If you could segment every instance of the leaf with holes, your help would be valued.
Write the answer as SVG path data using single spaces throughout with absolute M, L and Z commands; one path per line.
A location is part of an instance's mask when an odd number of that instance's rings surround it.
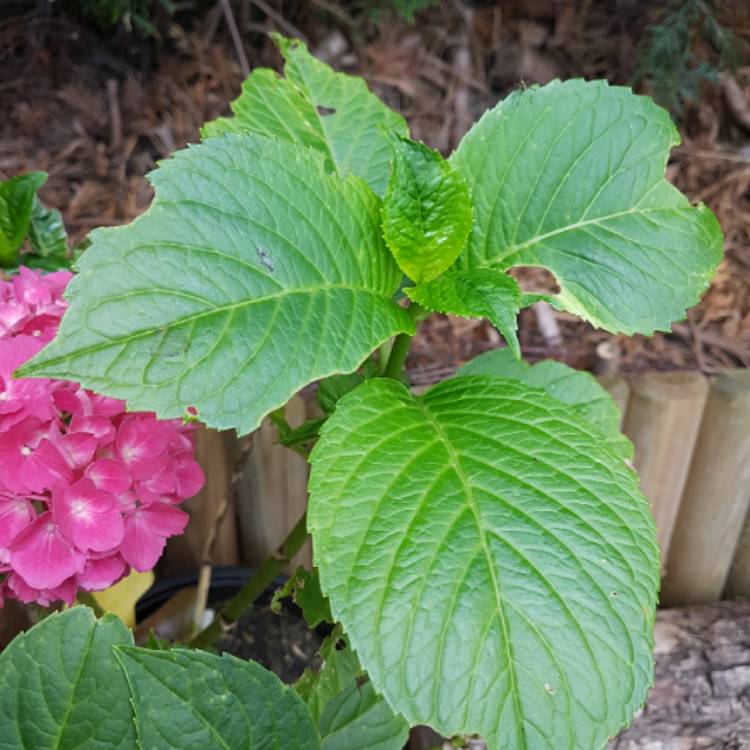
M 439 276 L 453 264 L 465 243 L 472 221 L 471 205 L 466 180 L 438 152 L 406 138 L 394 136 L 392 140 L 395 157 L 383 205 L 383 231 L 386 242 L 402 270 L 416 283 L 427 282 Z
M 376 690 L 411 723 L 426 723 L 443 734 L 478 733 L 494 748 L 599 748 L 627 722 L 644 699 L 652 678 L 652 629 L 659 570 L 653 518 L 632 471 L 570 407 L 525 384 L 495 377 L 467 376 L 445 381 L 419 399 L 393 380 L 370 380 L 343 398 L 323 429 L 311 459 L 309 522 L 321 584 Z
M 77 607 L 47 617 L 27 632 L 17 636 L 0 655 L 0 750 L 51 750 L 61 748 L 75 748 L 79 750 L 133 750 L 136 740 L 127 684 L 112 654 L 112 646 L 132 644 L 132 635 L 118 618 L 108 614 L 98 621 L 89 608 Z
M 285 78 L 280 78 L 273 70 L 262 68 L 255 69 L 244 83 L 242 95 L 230 105 L 235 117 L 221 118 L 203 126 L 203 137 L 211 137 L 228 132 L 253 133 L 275 137 L 320 151 L 325 156 L 329 166 L 342 176 L 353 174 L 363 178 L 377 194 L 382 195 L 389 177 L 392 154 L 387 135 L 388 131 L 407 135 L 408 128 L 403 118 L 389 108 L 369 90 L 362 79 L 335 72 L 329 66 L 313 57 L 301 41 L 272 35 L 285 60 Z
M 130 687 L 140 745 L 151 750 L 175 750 L 185 748 L 200 748 L 204 750 L 233 750 L 238 747 L 256 750 L 275 750 L 280 747 L 298 750 L 319 750 L 319 737 L 307 708 L 292 688 L 285 685 L 273 674 L 255 662 L 241 660 L 226 654 L 220 657 L 203 652 L 180 649 L 161 651 L 127 647 L 115 650 Z
M 500 270 L 492 268 L 475 268 L 471 269 L 452 270 L 429 282 L 405 289 L 407 296 L 427 309 L 433 311 L 469 317 L 486 317 L 502 334 L 515 357 L 520 359 L 520 347 L 517 336 L 517 315 L 524 303 L 523 294 L 515 279 Z
M 621 413 L 609 394 L 590 373 L 576 370 L 560 362 L 548 360 L 530 366 L 524 361 L 517 361 L 506 348 L 484 353 L 474 358 L 458 371 L 457 375 L 489 375 L 522 381 L 532 386 L 543 389 L 552 397 L 573 407 L 580 417 L 588 422 L 605 438 L 607 445 L 624 459 L 633 459 L 633 445 L 620 431 Z
M 24 375 L 75 380 L 97 392 L 127 400 L 130 409 L 152 411 L 165 418 L 182 416 L 191 405 L 208 426 L 251 432 L 265 414 L 285 403 L 299 388 L 319 378 L 356 369 L 379 344 L 398 332 L 414 332 L 408 313 L 391 301 L 402 276 L 379 235 L 379 200 L 357 177 L 343 179 L 325 172 L 321 155 L 284 142 L 255 135 L 226 135 L 179 152 L 151 175 L 157 197 L 148 212 L 125 228 L 96 230 L 65 296 L 71 301 L 56 339 L 22 369 Z
M 466 248 L 458 262 L 462 268 L 484 267 L 541 266 L 555 274 L 561 288 L 557 304 L 607 330 L 632 334 L 668 330 L 672 321 L 683 318 L 686 308 L 698 300 L 722 256 L 722 235 L 714 215 L 704 206 L 692 207 L 686 197 L 663 178 L 670 148 L 680 140 L 667 112 L 645 97 L 633 95 L 629 89 L 608 86 L 607 82 L 572 80 L 515 92 L 482 117 L 464 138 L 450 161 L 467 179 L 471 191 L 475 221 Z

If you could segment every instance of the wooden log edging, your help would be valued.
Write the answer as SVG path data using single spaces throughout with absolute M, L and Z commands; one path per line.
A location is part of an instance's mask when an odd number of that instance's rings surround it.
M 651 503 L 657 529 L 657 540 L 662 557 L 662 568 L 667 555 L 678 510 L 688 474 L 709 388 L 708 380 L 699 372 L 668 372 L 664 373 L 646 373 L 630 382 L 630 394 L 624 420 L 624 432 L 635 446 L 634 465 L 639 475 L 641 489 Z
M 666 606 L 676 606 L 714 602 L 720 599 L 738 544 L 750 501 L 750 369 L 721 374 L 712 381 L 702 420 L 684 493 L 681 501 L 667 558 L 666 571 L 662 586 L 661 603 Z

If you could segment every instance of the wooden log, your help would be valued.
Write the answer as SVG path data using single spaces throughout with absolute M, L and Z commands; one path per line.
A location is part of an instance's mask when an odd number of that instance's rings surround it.
M 216 534 L 211 553 L 212 565 L 237 565 L 239 560 L 235 497 L 233 477 L 238 446 L 238 439 L 233 431 L 220 432 L 202 427 L 193 433 L 196 446 L 196 458 L 203 469 L 206 477 L 204 488 L 194 497 L 186 501 L 181 506 L 191 517 L 184 534 L 170 539 L 159 570 L 166 575 L 187 570 L 194 570 L 200 566 L 207 540 L 217 523 Z
M 740 536 L 750 500 L 750 371 L 740 370 L 722 374 L 713 381 L 704 412 L 688 478 L 675 525 L 662 588 L 661 602 L 668 605 L 707 603 L 718 600 L 724 587 Z
M 663 565 L 666 559 L 678 509 L 687 478 L 708 391 L 708 381 L 702 374 L 695 372 L 644 373 L 630 383 L 630 392 L 623 430 L 635 447 L 634 465 L 640 476 L 641 489 L 651 503 L 657 529 L 657 537 Z
M 255 567 L 264 561 L 281 545 L 288 533 L 306 510 L 308 466 L 304 458 L 293 451 L 277 443 L 277 431 L 269 420 L 265 420 L 255 434 L 244 472 L 238 487 L 238 512 L 240 525 L 241 557 L 243 564 Z M 296 427 L 306 419 L 306 404 L 302 396 L 295 396 L 286 406 L 286 417 L 291 426 Z M 293 570 L 300 565 L 311 566 L 311 549 L 308 541 L 293 560 L 289 570 Z
M 723 598 L 739 598 L 750 599 L 750 513 L 748 513 L 738 543 L 734 559 L 728 575 L 724 591 Z

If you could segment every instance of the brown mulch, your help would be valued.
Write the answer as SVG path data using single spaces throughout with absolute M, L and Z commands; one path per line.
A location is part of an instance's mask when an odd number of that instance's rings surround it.
M 124 224 L 147 208 L 153 194 L 143 176 L 172 151 L 198 139 L 199 124 L 222 113 L 239 88 L 242 77 L 238 53 L 218 3 L 184 23 L 164 27 L 160 39 L 113 44 L 92 30 L 59 15 L 43 15 L 35 4 L 26 14 L 0 20 L 0 178 L 36 168 L 51 173 L 42 195 L 46 202 L 61 209 L 73 242 L 80 242 L 94 226 Z M 344 5 L 327 0 L 251 3 L 242 0 L 234 5 L 248 65 L 279 65 L 279 59 L 264 31 L 298 32 L 309 40 L 315 52 L 338 68 L 362 75 L 387 102 L 407 116 L 415 136 L 448 154 L 474 119 L 520 82 L 543 83 L 555 77 L 605 77 L 614 83 L 627 83 L 632 74 L 635 50 L 648 18 L 649 2 L 630 0 L 573 3 L 509 0 L 470 7 L 456 0 L 421 14 L 413 27 L 393 18 L 377 23 L 361 19 L 353 25 Z M 728 84 L 706 85 L 700 103 L 688 107 L 682 124 L 683 140 L 669 164 L 669 178 L 694 201 L 703 200 L 716 212 L 726 236 L 726 258 L 706 296 L 670 334 L 656 334 L 653 338 L 612 336 L 563 313 L 554 313 L 561 339 L 558 343 L 542 334 L 533 309 L 521 312 L 520 336 L 524 352 L 531 360 L 550 355 L 581 368 L 638 369 L 700 369 L 708 373 L 729 367 L 750 366 L 750 130 L 742 109 L 750 110 L 750 66 L 740 68 Z M 409 364 L 416 381 L 429 382 L 479 352 L 502 343 L 492 327 L 482 322 L 433 315 L 418 335 Z M 729 0 L 721 6 L 740 42 L 750 49 L 750 5 Z M 518 273 L 524 284 L 538 289 L 551 283 L 545 274 L 528 268 Z

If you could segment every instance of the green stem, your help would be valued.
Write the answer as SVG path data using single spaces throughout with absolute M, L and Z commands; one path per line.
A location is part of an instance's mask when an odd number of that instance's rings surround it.
M 90 607 L 94 611 L 96 618 L 101 618 L 105 613 L 104 611 L 95 598 L 90 592 L 83 590 L 79 590 L 76 597 L 78 602 L 83 605 Z
M 224 605 L 207 627 L 192 638 L 188 645 L 192 647 L 205 649 L 213 645 L 226 630 L 232 627 L 291 561 L 307 539 L 306 513 L 299 520 L 275 554 L 263 562 L 255 574 L 244 585 L 237 594 Z
M 399 379 L 404 367 L 413 335 L 404 333 L 400 333 L 395 339 L 386 365 L 383 371 L 383 377 L 395 379 Z M 415 323 L 416 324 L 425 318 L 427 313 L 420 305 L 413 303 L 408 307 L 408 312 Z

